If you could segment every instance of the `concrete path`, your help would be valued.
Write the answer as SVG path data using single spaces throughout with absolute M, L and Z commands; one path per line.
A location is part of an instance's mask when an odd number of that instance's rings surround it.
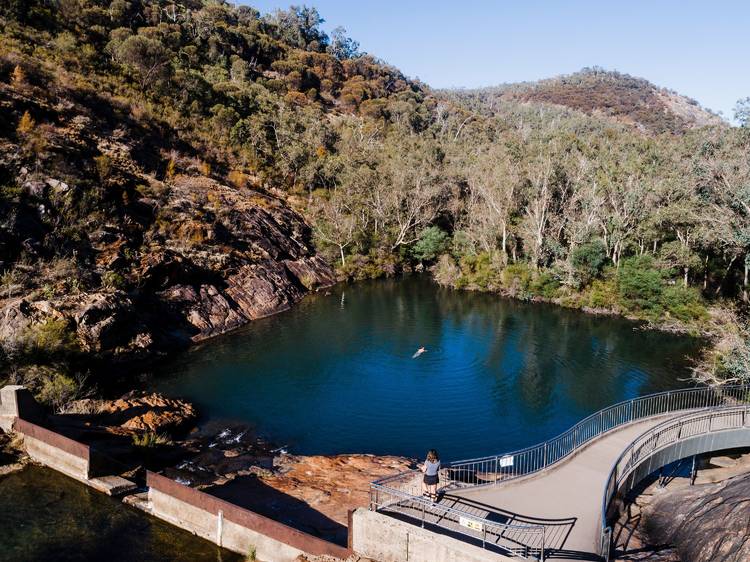
M 672 415 L 660 416 L 633 423 L 611 431 L 587 444 L 573 456 L 537 474 L 484 488 L 451 491 L 450 495 L 529 517 L 557 519 L 575 518 L 571 531 L 562 548 L 573 556 L 577 553 L 595 553 L 599 552 L 601 507 L 605 485 L 614 462 L 633 440 L 643 433 L 666 420 L 687 413 L 683 410 Z

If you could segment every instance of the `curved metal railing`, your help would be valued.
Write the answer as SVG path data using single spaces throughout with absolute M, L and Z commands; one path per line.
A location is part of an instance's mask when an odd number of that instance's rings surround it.
M 708 386 L 668 391 L 624 401 L 601 410 L 587 417 L 560 435 L 537 445 L 508 453 L 447 463 L 440 471 L 441 491 L 457 488 L 489 486 L 537 473 L 567 458 L 596 438 L 614 429 L 642 419 L 683 411 L 731 406 L 750 402 L 750 385 Z M 418 504 L 425 501 L 421 496 L 421 472 L 415 469 L 398 473 L 371 483 L 371 509 L 381 511 L 408 502 Z M 508 531 L 516 533 L 519 544 L 528 539 L 537 546 L 536 536 L 541 536 L 544 545 L 543 525 L 521 525 L 507 524 Z M 533 548 L 531 555 L 544 559 L 544 546 Z M 497 522 L 479 517 L 482 522 L 477 525 L 497 526 Z M 431 511 L 441 511 L 440 503 L 431 505 Z M 449 520 L 449 510 L 444 508 L 445 520 Z
M 750 385 L 710 386 L 667 391 L 621 402 L 603 409 L 587 417 L 560 435 L 535 446 L 499 455 L 451 462 L 444 468 L 441 480 L 444 487 L 476 487 L 492 485 L 532 474 L 543 470 L 570 456 L 594 439 L 614 429 L 641 419 L 687 410 L 710 408 L 746 402 L 750 394 Z
M 715 410 L 694 412 L 664 422 L 646 431 L 631 442 L 614 463 L 606 483 L 602 501 L 601 524 L 601 555 L 607 560 L 611 546 L 611 529 L 608 525 L 608 511 L 615 496 L 625 490 L 630 491 L 638 482 L 634 480 L 624 487 L 625 480 L 632 475 L 641 464 L 658 453 L 682 441 L 709 434 L 746 428 L 750 430 L 750 406 L 746 405 L 737 406 L 725 406 Z

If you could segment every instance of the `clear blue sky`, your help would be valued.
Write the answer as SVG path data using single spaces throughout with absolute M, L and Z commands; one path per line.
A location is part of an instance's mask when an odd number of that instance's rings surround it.
M 272 0 L 242 0 L 265 13 L 291 4 L 315 6 L 326 20 L 324 27 L 327 32 L 340 25 L 346 27 L 349 35 L 360 42 L 362 49 L 398 67 L 410 77 L 417 77 L 433 87 L 477 87 L 549 77 L 596 65 L 646 78 L 658 85 L 673 89 L 730 118 L 736 101 L 750 95 L 750 1 L 636 0 L 557 0 L 517 0 L 504 2 L 488 0 L 385 0 L 368 2 L 352 0 L 311 0 L 295 2 Z

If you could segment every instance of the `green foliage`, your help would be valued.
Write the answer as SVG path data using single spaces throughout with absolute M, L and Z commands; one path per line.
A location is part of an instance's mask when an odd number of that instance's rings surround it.
M 617 286 L 621 304 L 628 310 L 634 312 L 641 312 L 652 318 L 657 317 L 662 311 L 661 297 L 664 290 L 663 273 L 657 269 L 653 256 L 643 255 L 625 259 L 618 270 L 617 275 Z
M 485 290 L 497 289 L 500 285 L 500 279 L 499 270 L 493 262 L 491 254 L 485 253 L 479 253 L 481 254 L 463 256 L 460 261 L 460 266 L 461 274 L 456 283 L 457 288 L 465 288 Z
M 687 288 L 680 285 L 667 287 L 663 290 L 662 297 L 662 304 L 669 315 L 681 321 L 686 322 L 705 320 L 709 317 L 702 297 L 699 291 L 694 288 Z
M 49 319 L 43 323 L 35 325 L 27 331 L 23 338 L 25 340 L 29 353 L 45 356 L 63 355 L 77 351 L 77 344 L 75 336 L 67 321 L 60 319 Z
M 605 244 L 600 240 L 597 239 L 581 245 L 574 249 L 571 253 L 571 262 L 582 285 L 587 285 L 600 275 L 607 260 L 607 254 Z
M 431 262 L 446 251 L 450 244 L 450 236 L 444 231 L 436 226 L 432 226 L 422 231 L 419 239 L 414 245 L 411 250 L 412 256 L 419 261 L 424 262 Z
M 108 270 L 102 276 L 102 285 L 106 288 L 113 290 L 123 289 L 126 285 L 126 281 L 124 277 L 119 273 L 114 271 Z
M 594 280 L 591 284 L 585 301 L 585 305 L 591 308 L 609 310 L 614 310 L 618 307 L 619 299 L 619 294 L 617 284 L 615 279 L 605 279 L 603 280 Z
M 502 271 L 502 285 L 512 293 L 521 296 L 528 296 L 534 275 L 533 269 L 529 264 L 521 262 L 509 265 Z
M 535 276 L 529 287 L 530 292 L 536 295 L 549 299 L 557 298 L 561 284 L 559 278 L 550 271 L 542 271 Z

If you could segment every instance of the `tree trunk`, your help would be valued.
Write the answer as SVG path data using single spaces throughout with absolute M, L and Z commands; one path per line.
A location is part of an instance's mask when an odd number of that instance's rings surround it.
M 704 261 L 704 265 L 703 286 L 703 290 L 705 291 L 707 290 L 708 274 L 708 255 L 707 254 Z
M 744 266 L 743 292 L 743 301 L 748 303 L 748 273 L 749 265 L 748 260 L 746 255 Z
M 503 260 L 506 265 L 508 256 L 507 251 L 507 230 L 505 222 L 503 222 L 502 233 L 502 242 Z
M 340 254 L 342 265 L 342 267 L 345 267 L 345 259 L 344 250 L 343 246 L 340 246 Z
M 684 287 L 688 287 L 688 281 L 689 267 L 685 266 L 687 267 L 684 267 Z

